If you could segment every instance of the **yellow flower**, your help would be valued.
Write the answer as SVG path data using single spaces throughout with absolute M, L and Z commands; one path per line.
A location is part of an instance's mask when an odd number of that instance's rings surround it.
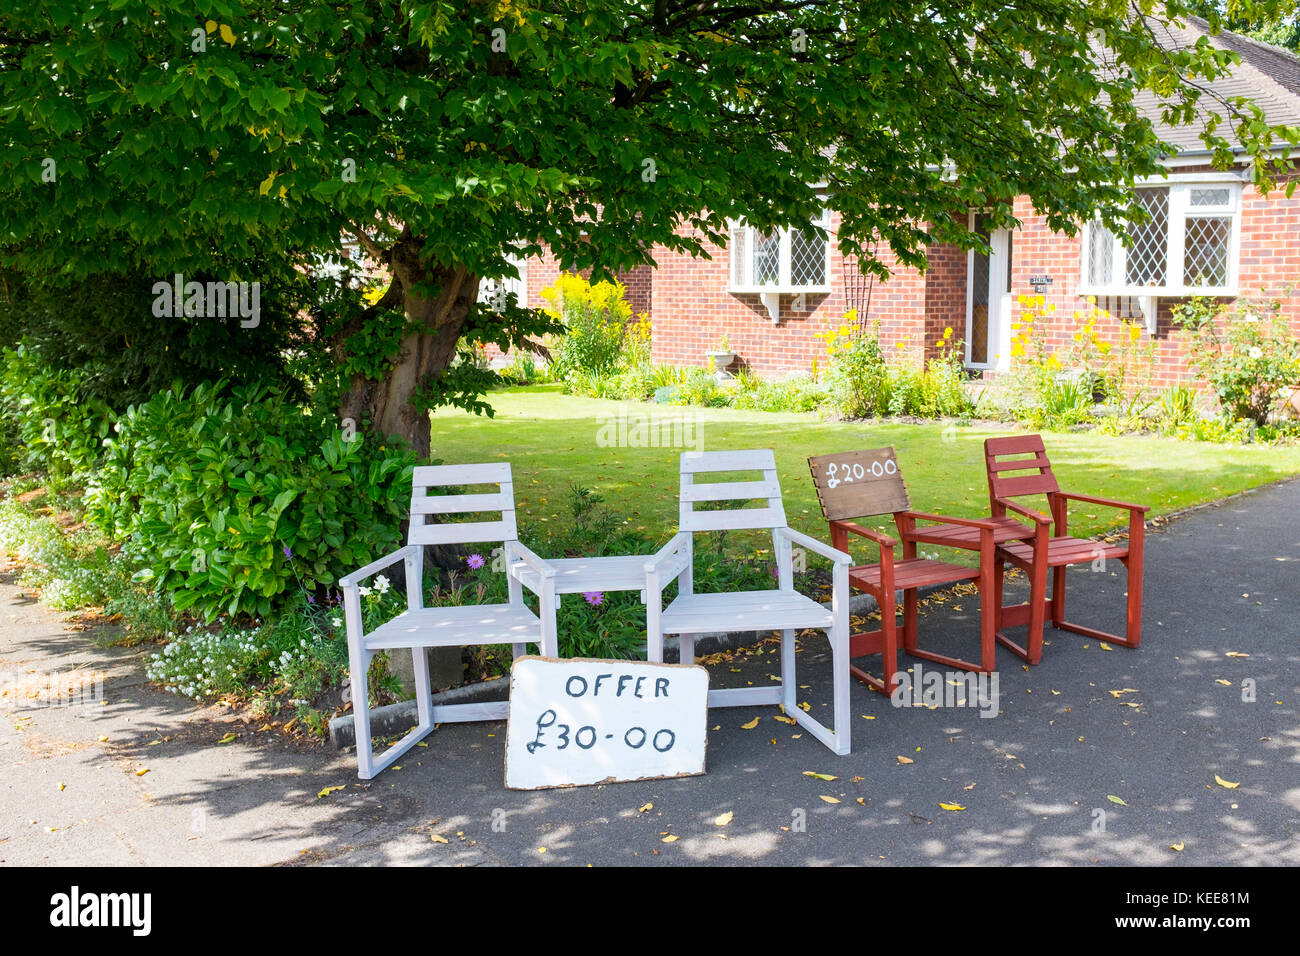
M 1086 302 L 1091 305 L 1095 305 L 1097 300 L 1095 295 L 1090 295 L 1086 297 Z
M 946 339 L 950 338 L 953 334 L 953 327 L 946 327 L 942 336 Z
M 1129 326 L 1129 335 L 1131 343 L 1137 343 L 1141 335 L 1141 327 L 1135 323 Z

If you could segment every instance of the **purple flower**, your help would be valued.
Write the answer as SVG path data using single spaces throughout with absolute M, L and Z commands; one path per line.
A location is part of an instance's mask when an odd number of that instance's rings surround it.
M 290 548 L 286 544 L 283 548 L 283 553 L 286 559 L 292 559 L 293 556 Z
M 593 607 L 599 606 L 603 604 L 604 598 L 603 592 L 583 592 L 583 598 Z
M 474 553 L 467 557 L 467 564 L 470 569 L 478 569 L 483 567 L 485 562 L 482 556 L 478 553 Z
M 314 605 L 316 602 L 315 595 L 309 592 L 306 597 L 308 603 Z

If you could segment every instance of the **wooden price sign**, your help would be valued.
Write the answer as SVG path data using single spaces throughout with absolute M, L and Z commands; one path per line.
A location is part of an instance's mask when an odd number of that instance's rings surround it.
M 525 655 L 513 661 L 506 748 L 505 786 L 510 789 L 529 790 L 704 774 L 705 763 L 708 674 L 703 666 L 583 659 L 553 659 Z
M 814 483 L 826 518 L 831 521 L 898 512 L 911 509 L 906 487 L 898 468 L 894 447 L 888 447 L 817 456 L 808 459 Z

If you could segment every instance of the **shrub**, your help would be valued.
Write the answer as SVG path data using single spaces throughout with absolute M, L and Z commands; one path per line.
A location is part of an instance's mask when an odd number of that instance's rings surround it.
M 868 334 L 856 328 L 856 309 L 845 314 L 845 325 L 817 336 L 825 340 L 829 364 L 827 379 L 832 404 L 841 415 L 850 418 L 864 418 L 886 414 L 890 408 L 893 381 L 878 339 L 878 325 Z
M 592 374 L 607 374 L 615 370 L 618 365 L 631 314 L 631 308 L 624 299 L 624 288 L 620 283 L 600 282 L 593 285 L 577 275 L 567 274 L 559 277 L 554 284 L 541 292 L 541 297 L 551 304 L 546 309 L 547 314 L 561 321 L 567 331 L 553 350 L 552 375 L 563 380 L 576 372 Z
M 39 351 L 23 344 L 0 353 L 0 413 L 13 422 L 16 433 L 13 437 L 22 448 L 11 450 L 12 466 L 45 470 L 54 484 L 61 485 L 84 478 L 95 471 L 102 452 L 103 441 L 109 435 L 115 416 L 103 399 L 86 396 L 88 374 L 83 370 L 54 368 Z
M 1259 426 L 1265 425 L 1287 400 L 1291 389 L 1300 383 L 1300 345 L 1290 331 L 1277 301 L 1266 304 L 1239 302 L 1235 309 L 1222 308 L 1212 300 L 1198 297 L 1174 309 L 1174 322 L 1189 332 L 1191 341 L 1191 363 L 1211 386 L 1228 421 L 1247 421 Z
M 88 518 L 145 566 L 145 575 L 161 590 L 171 592 L 177 610 L 193 609 L 210 620 L 221 612 L 267 614 L 276 600 L 294 584 L 313 592 L 397 545 L 400 522 L 407 516 L 413 454 L 362 440 L 360 432 L 347 439 L 333 420 L 309 413 L 263 386 L 239 386 L 226 393 L 221 383 L 163 392 L 122 414 L 113 437 L 105 443 L 105 466 L 97 471 L 87 491 Z

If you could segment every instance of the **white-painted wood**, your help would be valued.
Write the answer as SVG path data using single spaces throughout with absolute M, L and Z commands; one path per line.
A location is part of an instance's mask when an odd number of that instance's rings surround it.
M 442 722 L 505 719 L 506 702 L 432 706 L 426 648 L 510 644 L 516 657 L 522 656 L 529 643 L 537 644 L 541 653 L 554 656 L 558 653 L 555 622 L 555 569 L 517 541 L 511 474 L 508 462 L 471 465 L 425 466 L 414 469 L 408 545 L 342 579 L 357 746 L 358 777 L 373 779 Z M 501 541 L 508 570 L 508 600 L 506 604 L 426 608 L 422 606 L 424 544 L 477 544 Z M 417 727 L 379 756 L 373 752 L 367 675 L 376 651 L 412 652 L 417 706 Z M 367 634 L 363 633 L 360 582 L 401 559 L 406 563 L 408 609 Z M 426 524 L 426 516 L 496 512 L 503 514 L 501 520 Z M 498 492 L 485 494 L 428 495 L 432 487 L 498 484 Z M 523 585 L 513 569 L 527 569 L 532 576 L 532 590 L 540 596 L 537 615 L 523 603 Z
M 412 500 L 411 513 L 416 514 L 450 514 L 476 512 L 497 512 L 514 510 L 513 495 L 498 492 L 489 494 L 431 495 L 415 495 Z
M 710 689 L 708 697 L 709 707 L 739 707 L 778 704 L 782 702 L 782 689 L 779 685 L 770 687 Z
M 705 768 L 708 673 L 703 667 L 642 662 L 575 659 L 562 661 L 523 656 L 512 667 L 506 754 L 506 787 L 523 790 L 629 781 L 701 774 Z
M 662 662 L 665 632 L 678 635 L 681 663 L 694 660 L 694 635 L 705 633 L 781 630 L 781 682 L 777 687 L 714 689 L 708 694 L 709 706 L 728 707 L 779 704 L 815 737 L 839 755 L 850 753 L 848 575 L 850 556 L 787 526 L 773 452 L 769 449 L 682 454 L 681 458 L 680 533 L 645 566 L 649 659 Z M 695 531 L 770 528 L 778 567 L 778 589 L 712 594 L 694 594 L 691 576 L 692 549 L 690 543 Z M 806 628 L 824 630 L 832 645 L 834 731 L 829 729 L 797 707 L 795 635 Z M 796 545 L 833 560 L 833 596 L 830 610 L 793 590 L 792 548 Z M 762 481 L 697 482 L 697 477 L 711 473 L 762 471 Z M 766 499 L 766 506 L 752 509 L 696 510 L 696 503 Z M 679 596 L 664 608 L 663 591 L 676 578 Z
M 665 633 L 709 633 L 731 631 L 741 632 L 789 628 L 830 627 L 833 621 L 832 611 L 793 590 L 769 590 L 749 592 L 704 593 L 677 597 L 662 613 L 662 628 Z
M 508 540 L 517 534 L 513 511 L 508 520 L 489 522 L 469 522 L 430 524 L 417 523 L 419 517 L 412 515 L 408 538 L 412 544 L 426 545 L 491 542 Z
M 448 486 L 482 484 L 497 484 L 511 481 L 511 466 L 505 462 L 494 462 L 477 464 L 455 465 L 420 466 L 413 469 L 413 487 Z

